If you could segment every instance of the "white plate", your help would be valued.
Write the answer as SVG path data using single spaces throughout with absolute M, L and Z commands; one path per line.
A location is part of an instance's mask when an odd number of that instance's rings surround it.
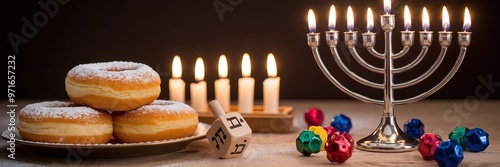
M 160 154 L 168 153 L 177 151 L 185 147 L 193 141 L 205 138 L 206 133 L 211 125 L 203 123 L 199 123 L 197 129 L 193 135 L 189 137 L 180 138 L 161 141 L 134 143 L 118 143 L 96 144 L 66 144 L 56 143 L 38 142 L 23 140 L 16 130 L 15 133 L 15 143 L 27 147 L 33 151 L 58 156 L 67 156 L 73 154 L 77 154 L 81 157 L 86 158 L 115 158 L 136 157 Z M 6 140 L 10 140 L 9 136 L 11 132 L 7 130 L 3 131 L 1 136 Z

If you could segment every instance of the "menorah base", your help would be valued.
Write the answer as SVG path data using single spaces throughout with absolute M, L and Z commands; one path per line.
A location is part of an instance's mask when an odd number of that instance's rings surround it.
M 416 150 L 419 144 L 419 141 L 407 135 L 401 130 L 397 124 L 395 116 L 388 116 L 384 114 L 381 119 L 380 125 L 377 128 L 372 134 L 362 139 L 357 142 L 357 148 L 361 150 L 367 151 L 380 152 L 405 152 L 412 151 Z

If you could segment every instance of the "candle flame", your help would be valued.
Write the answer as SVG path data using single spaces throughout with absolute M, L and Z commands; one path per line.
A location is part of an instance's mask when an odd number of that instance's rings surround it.
M 269 53 L 267 59 L 267 69 L 268 77 L 276 77 L 277 75 L 277 67 L 275 59 L 273 54 L 271 53 Z
M 334 5 L 332 5 L 330 9 L 329 18 L 328 26 L 329 30 L 335 30 L 336 28 L 336 11 Z
M 312 33 L 316 31 L 316 22 L 314 13 L 311 8 L 308 13 L 308 19 L 309 31 Z
M 443 31 L 445 31 L 449 30 L 450 26 L 450 21 L 448 12 L 446 7 L 444 5 L 442 15 L 442 27 Z
M 423 9 L 423 14 L 422 25 L 422 29 L 425 31 L 429 30 L 430 26 L 429 20 L 429 16 L 427 11 L 425 7 Z
M 180 57 L 177 55 L 175 55 L 173 60 L 172 67 L 172 77 L 175 78 L 181 78 L 182 76 L 182 67 Z
M 468 9 L 466 6 L 465 10 L 464 19 L 463 29 L 464 31 L 468 31 L 470 29 L 471 25 L 471 17 Z
M 200 81 L 204 80 L 204 78 L 205 72 L 203 59 L 200 57 L 198 57 L 196 61 L 195 68 L 195 79 L 196 81 Z
M 389 0 L 384 0 L 384 11 L 387 15 L 388 14 L 391 12 L 391 1 Z
M 218 68 L 219 77 L 222 78 L 227 78 L 228 74 L 228 65 L 227 60 L 225 55 L 221 55 L 219 59 Z
M 242 62 L 242 76 L 245 77 L 250 77 L 251 75 L 251 65 L 250 58 L 248 53 L 246 53 L 243 55 Z
M 353 12 L 351 6 L 348 7 L 347 23 L 347 27 L 349 31 L 352 31 L 354 28 L 354 19 Z
M 367 13 L 367 31 L 369 32 L 373 30 L 374 24 L 374 20 L 371 8 L 368 8 Z
M 406 30 L 410 30 L 411 28 L 411 17 L 409 9 L 407 5 L 406 5 L 404 9 L 404 27 Z

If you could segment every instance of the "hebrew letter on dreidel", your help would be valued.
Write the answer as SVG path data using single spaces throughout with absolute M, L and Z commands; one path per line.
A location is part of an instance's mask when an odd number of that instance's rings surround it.
M 243 155 L 249 144 L 252 136 L 252 131 L 251 129 L 244 119 L 242 115 L 236 112 L 231 112 L 225 113 L 219 103 L 215 99 L 209 103 L 209 107 L 212 113 L 216 119 L 211 126 L 207 132 L 207 138 L 209 142 L 213 147 L 215 151 L 220 158 L 227 158 L 240 157 Z
M 221 144 L 224 144 L 224 140 L 226 139 L 226 136 L 222 129 L 223 128 L 219 128 L 215 134 L 214 137 L 211 138 L 211 140 L 216 142 L 216 147 L 219 151 L 220 147 L 219 144 L 217 140 L 217 138 L 219 138 L 219 142 L 220 140 Z M 221 136 L 219 134 L 220 133 L 222 133 L 222 139 Z
M 229 153 L 231 154 L 241 154 L 245 148 L 246 144 L 235 144 L 235 148 L 234 152 Z M 246 142 L 246 141 L 247 140 L 243 141 Z M 240 148 L 241 146 L 241 150 Z
M 237 128 L 242 126 L 240 122 L 237 117 L 232 117 L 225 119 L 230 122 L 232 125 L 231 127 L 230 125 L 230 129 L 232 129 Z M 241 117 L 240 121 L 241 119 L 241 122 L 245 122 L 244 121 Z M 236 125 L 234 122 L 235 120 L 237 123 Z

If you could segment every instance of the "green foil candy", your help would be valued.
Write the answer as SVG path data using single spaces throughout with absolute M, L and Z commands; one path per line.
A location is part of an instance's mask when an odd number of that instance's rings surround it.
M 299 135 L 296 140 L 296 145 L 297 151 L 301 153 L 306 156 L 308 156 L 312 154 L 313 153 L 317 153 L 319 152 L 322 145 L 322 141 L 319 136 L 320 135 L 316 135 L 314 132 L 307 130 L 303 130 Z
M 450 141 L 455 142 L 455 144 L 459 145 L 464 149 L 466 148 L 465 141 L 464 137 L 467 131 L 469 131 L 469 129 L 465 127 L 461 126 L 457 126 L 451 133 L 450 131 L 449 137 Z

